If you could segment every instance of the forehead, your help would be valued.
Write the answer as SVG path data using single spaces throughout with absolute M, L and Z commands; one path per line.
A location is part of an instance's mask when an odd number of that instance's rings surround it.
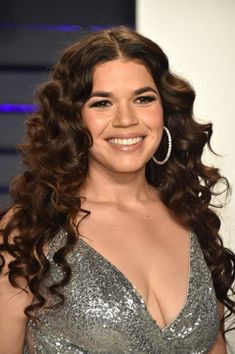
M 156 87 L 154 80 L 150 72 L 143 63 L 133 60 L 125 59 L 121 58 L 99 64 L 96 66 L 93 72 L 93 89 L 103 86 L 109 88 L 113 87 L 117 85 L 126 86 L 137 85 L 151 85 Z

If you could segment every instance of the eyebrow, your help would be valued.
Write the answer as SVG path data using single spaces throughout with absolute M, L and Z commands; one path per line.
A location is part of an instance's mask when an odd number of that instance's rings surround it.
M 145 93 L 151 91 L 149 92 L 153 92 L 158 95 L 159 94 L 158 91 L 149 86 L 145 86 L 133 91 L 134 95 L 137 95 Z M 112 95 L 112 93 L 107 91 L 96 91 L 92 92 L 89 98 L 96 97 L 111 97 Z
M 158 95 L 158 91 L 149 86 L 145 86 L 145 87 L 140 88 L 134 91 L 135 96 L 136 95 L 151 91 L 152 92 L 153 92 Z

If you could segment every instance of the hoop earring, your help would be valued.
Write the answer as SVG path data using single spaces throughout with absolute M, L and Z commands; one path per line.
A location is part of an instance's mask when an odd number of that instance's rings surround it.
M 165 127 L 163 127 L 166 133 L 167 133 L 168 143 L 168 147 L 166 157 L 162 160 L 160 161 L 156 159 L 154 155 L 153 154 L 152 159 L 157 165 L 161 165 L 165 164 L 168 160 L 170 156 L 172 149 L 172 140 L 170 132 L 167 127 L 163 126 Z

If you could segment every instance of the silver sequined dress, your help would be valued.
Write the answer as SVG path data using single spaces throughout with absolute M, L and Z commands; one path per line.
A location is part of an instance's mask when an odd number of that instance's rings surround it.
M 84 241 L 80 238 L 79 245 L 67 258 L 72 268 L 72 278 L 68 285 L 64 287 L 65 302 L 63 306 L 55 310 L 41 310 L 38 316 L 42 321 L 40 325 L 30 320 L 27 329 L 24 354 L 123 354 L 131 353 L 136 354 L 172 354 L 176 353 L 185 354 L 197 354 L 208 353 L 213 345 L 219 329 L 219 319 L 215 294 L 211 277 L 195 234 L 191 232 L 190 261 L 190 269 L 187 299 L 183 308 L 172 323 L 161 329 L 151 316 L 143 300 L 137 290 L 119 270 Z M 61 279 L 61 272 L 58 266 L 52 261 L 53 255 L 61 246 L 66 237 L 65 231 L 61 231 L 51 243 L 48 258 L 52 263 L 50 275 L 46 281 L 50 283 Z

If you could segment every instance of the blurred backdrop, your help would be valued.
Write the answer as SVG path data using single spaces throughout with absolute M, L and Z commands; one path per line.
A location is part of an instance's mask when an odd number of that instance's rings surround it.
M 0 207 L 9 204 L 8 186 L 12 177 L 19 173 L 21 168 L 16 146 L 21 140 L 24 134 L 24 123 L 26 116 L 35 109 L 32 104 L 33 94 L 38 84 L 46 79 L 50 68 L 57 59 L 62 49 L 67 45 L 86 33 L 108 27 L 119 25 L 126 25 L 135 28 L 135 0 L 104 0 L 94 1 L 68 0 L 64 1 L 50 0 L 31 1 L 27 0 L 7 0 L 1 4 L 0 19 Z

